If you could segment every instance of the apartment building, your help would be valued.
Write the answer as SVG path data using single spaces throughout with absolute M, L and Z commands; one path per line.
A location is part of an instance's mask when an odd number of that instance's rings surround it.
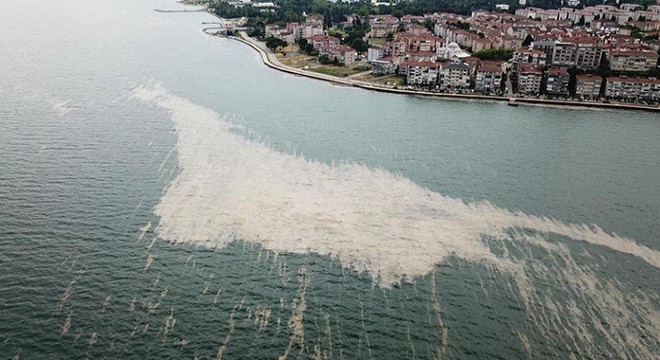
M 556 96 L 568 96 L 569 94 L 568 88 L 570 76 L 567 70 L 563 68 L 552 68 L 547 71 L 545 75 L 546 79 L 545 90 L 546 94 Z
M 599 98 L 601 86 L 603 81 L 601 77 L 596 75 L 577 75 L 576 80 L 576 89 L 575 96 L 581 99 L 591 100 Z
M 470 88 L 476 65 L 465 62 L 456 62 L 442 66 L 441 75 L 442 73 L 441 82 L 443 88 L 462 89 Z
M 400 66 L 400 74 L 405 75 L 406 77 L 406 83 L 409 85 L 433 85 L 437 84 L 441 65 L 438 63 L 430 62 L 426 62 L 404 61 Z
M 517 69 L 518 79 L 518 92 L 522 94 L 529 95 L 537 95 L 540 93 L 540 89 L 543 75 L 543 72 L 538 68 L 530 64 L 520 64 Z
M 655 102 L 660 101 L 660 80 L 656 78 L 645 78 L 611 77 L 607 78 L 606 91 L 605 93 L 606 97 L 613 99 L 628 100 L 626 101 L 643 100 Z
M 645 50 L 612 49 L 608 55 L 611 70 L 620 71 L 643 72 L 656 68 L 658 59 L 658 55 L 655 51 Z
M 480 66 L 476 72 L 475 83 L 475 91 L 482 93 L 491 94 L 496 94 L 500 92 L 503 75 L 502 67 L 501 64 L 493 63 L 495 64 L 484 64 Z

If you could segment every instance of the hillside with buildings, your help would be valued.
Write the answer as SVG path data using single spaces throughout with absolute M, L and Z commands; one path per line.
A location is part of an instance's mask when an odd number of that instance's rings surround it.
M 572 5 L 551 9 L 535 7 L 520 7 L 514 11 L 504 3 L 499 6 L 503 11 L 475 10 L 468 15 L 446 12 L 437 12 L 418 15 L 396 12 L 381 14 L 391 6 L 360 5 L 358 12 L 345 15 L 339 23 L 320 14 L 313 15 L 302 12 L 297 21 L 264 23 L 269 14 L 275 14 L 278 4 L 256 6 L 262 15 L 251 19 L 252 34 L 263 39 L 279 39 L 272 50 L 282 45 L 299 45 L 300 51 L 336 66 L 351 66 L 357 63 L 371 66 L 371 74 L 361 80 L 392 84 L 403 84 L 410 89 L 422 89 L 439 92 L 544 98 L 631 102 L 645 104 L 657 104 L 660 100 L 660 83 L 658 65 L 660 22 L 660 4 L 643 5 L 632 4 L 584 6 L 575 0 Z M 255 7 L 254 3 L 246 3 L 239 7 Z

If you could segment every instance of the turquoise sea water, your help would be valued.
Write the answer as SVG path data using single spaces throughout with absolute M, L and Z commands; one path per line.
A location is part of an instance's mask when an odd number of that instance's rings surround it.
M 265 68 L 254 51 L 236 41 L 205 36 L 200 22 L 212 19 L 206 14 L 161 14 L 152 9 L 180 7 L 172 1 L 39 1 L 7 3 L 0 12 L 0 308 L 0 353 L 3 358 L 276 358 L 403 359 L 457 358 L 655 358 L 660 351 L 660 273 L 658 269 L 660 194 L 660 119 L 656 113 L 575 110 L 442 100 L 368 92 L 284 74 Z M 446 245 L 454 249 L 431 270 L 398 283 L 379 283 L 372 269 L 391 262 L 380 257 L 383 246 L 401 254 L 401 269 L 389 273 L 407 272 Z M 474 242 L 466 234 L 480 233 L 483 224 L 511 221 L 506 212 L 555 219 L 521 228 L 513 223 L 502 234 L 489 228 Z M 281 226 L 280 196 L 286 196 L 297 210 L 283 215 L 309 214 L 303 204 L 313 203 L 315 218 L 295 221 L 296 227 Z M 183 217 L 191 215 L 207 220 L 212 248 L 190 236 Z M 605 232 L 583 241 L 561 233 L 561 224 L 596 225 Z M 352 218 L 329 206 L 346 198 L 372 216 L 347 225 Z M 170 106 L 136 99 L 135 89 L 164 89 Z M 398 224 L 410 226 L 411 239 L 363 227 Z M 314 197 L 302 198 L 301 186 L 280 180 L 287 174 L 295 174 Z M 318 228 L 317 220 L 333 216 L 337 236 Z M 176 197 L 186 184 L 199 185 L 199 195 Z M 171 232 L 155 230 L 162 217 L 171 215 Z M 494 259 L 470 254 L 476 244 L 483 244 Z M 331 250 L 297 249 L 296 245 L 322 242 Z M 219 117 L 199 122 L 199 108 Z M 225 155 L 222 144 L 244 138 Z M 378 191 L 378 186 L 391 186 L 400 192 Z M 421 188 L 437 203 L 417 196 Z M 420 240 L 437 235 L 428 247 Z M 201 175 L 211 176 L 211 182 L 198 182 Z M 176 203 L 190 205 L 178 213 Z M 357 233 L 361 240 L 344 244 Z M 295 236 L 277 238 L 291 229 Z

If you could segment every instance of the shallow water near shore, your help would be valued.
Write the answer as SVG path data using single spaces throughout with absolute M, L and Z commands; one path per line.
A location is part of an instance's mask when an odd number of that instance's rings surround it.
M 0 19 L 0 47 L 9 50 L 0 55 L 0 264 L 0 355 L 21 358 L 332 358 L 342 359 L 457 358 L 653 358 L 660 348 L 659 214 L 660 210 L 660 120 L 656 113 L 576 110 L 445 100 L 376 93 L 284 74 L 265 68 L 256 52 L 239 42 L 207 36 L 200 31 L 209 14 L 159 14 L 152 9 L 180 7 L 171 1 L 66 1 L 55 4 L 32 1 L 6 4 Z

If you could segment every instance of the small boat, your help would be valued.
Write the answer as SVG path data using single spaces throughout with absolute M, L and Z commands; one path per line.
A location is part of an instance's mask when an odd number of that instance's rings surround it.
M 509 106 L 511 106 L 516 107 L 520 105 L 514 100 L 516 99 L 510 99 L 508 103 L 506 104 Z

